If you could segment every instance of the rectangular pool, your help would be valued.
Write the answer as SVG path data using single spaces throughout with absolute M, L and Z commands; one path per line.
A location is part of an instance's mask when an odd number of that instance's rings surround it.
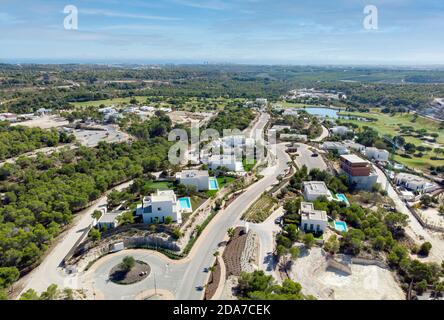
M 334 222 L 335 228 L 335 229 L 341 232 L 347 232 L 347 226 L 345 222 L 341 221 L 336 221 Z
M 209 181 L 209 190 L 217 190 L 219 189 L 217 179 L 215 178 L 210 178 Z
M 192 210 L 191 203 L 191 201 L 189 197 L 185 197 L 187 198 L 179 198 L 179 203 L 180 209 L 190 211 L 188 210 Z

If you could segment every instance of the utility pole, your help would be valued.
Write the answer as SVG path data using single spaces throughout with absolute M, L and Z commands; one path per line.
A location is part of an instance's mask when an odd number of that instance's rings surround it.
M 154 281 L 155 295 L 157 295 L 157 291 L 156 278 L 156 274 L 154 271 Z

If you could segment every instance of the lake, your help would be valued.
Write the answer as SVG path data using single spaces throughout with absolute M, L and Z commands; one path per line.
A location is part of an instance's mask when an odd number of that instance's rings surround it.
M 334 118 L 335 119 L 339 118 L 338 114 L 338 110 L 333 109 L 329 108 L 314 107 L 310 107 L 308 108 L 304 108 L 305 111 L 307 111 L 307 113 L 324 117 Z

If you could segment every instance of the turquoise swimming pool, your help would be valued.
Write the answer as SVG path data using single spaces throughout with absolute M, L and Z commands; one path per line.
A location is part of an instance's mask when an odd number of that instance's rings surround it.
M 340 201 L 346 203 L 348 206 L 349 202 L 347 198 L 344 194 L 336 194 L 336 198 Z
M 335 229 L 341 232 L 347 232 L 347 226 L 345 222 L 341 221 L 334 221 Z
M 209 181 L 209 190 L 219 190 L 218 183 L 216 178 L 210 178 Z
M 179 203 L 180 209 L 185 210 L 190 210 L 192 209 L 191 205 L 191 201 L 189 197 L 185 197 L 187 198 L 179 198 Z

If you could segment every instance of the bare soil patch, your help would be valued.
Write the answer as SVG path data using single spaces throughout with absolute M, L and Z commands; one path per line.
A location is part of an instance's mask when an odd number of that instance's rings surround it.
M 125 285 L 133 284 L 141 281 L 148 277 L 150 273 L 151 269 L 149 265 L 144 262 L 137 260 L 133 268 L 128 271 L 124 270 L 120 264 L 112 268 L 109 275 L 109 279 L 113 282 L 118 284 Z

